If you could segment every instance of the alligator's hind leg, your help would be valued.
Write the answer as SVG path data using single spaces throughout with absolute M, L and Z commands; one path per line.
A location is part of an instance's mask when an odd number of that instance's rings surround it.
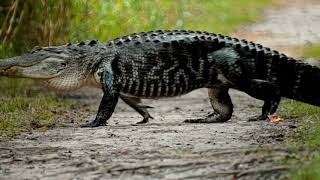
M 264 120 L 268 118 L 268 115 L 275 113 L 277 109 L 281 99 L 280 90 L 280 88 L 274 84 L 268 81 L 256 79 L 255 79 L 251 81 L 250 86 L 246 92 L 250 95 L 258 99 L 264 100 L 264 103 L 262 109 L 262 114 L 256 117 L 250 118 L 249 121 L 251 121 Z
M 190 123 L 209 123 L 224 122 L 230 119 L 232 115 L 233 111 L 233 105 L 230 97 L 228 93 L 229 88 L 227 87 L 221 87 L 217 88 L 214 88 L 208 89 L 208 93 L 210 100 L 210 102 L 214 111 L 214 112 L 205 118 L 203 119 L 190 119 L 185 121 L 185 122 Z
M 139 98 L 131 97 L 120 95 L 120 98 L 131 107 L 135 110 L 141 115 L 143 116 L 143 120 L 137 123 L 138 124 L 143 124 L 149 122 L 149 118 L 153 119 L 153 117 L 148 113 L 147 108 L 152 108 L 152 107 L 139 104 L 141 103 L 141 99 Z

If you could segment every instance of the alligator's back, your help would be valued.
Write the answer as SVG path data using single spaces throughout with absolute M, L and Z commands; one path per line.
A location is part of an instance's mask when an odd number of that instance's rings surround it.
M 209 66 L 208 53 L 213 51 L 219 47 L 213 47 L 213 43 L 210 44 L 209 41 L 201 41 L 206 39 L 211 38 L 213 34 L 198 32 L 179 31 L 169 32 L 156 31 L 156 32 L 135 34 L 123 37 L 110 42 L 109 46 L 117 51 L 119 61 L 115 60 L 112 65 L 115 73 L 121 74 L 121 79 L 123 83 L 122 92 L 130 95 L 142 97 L 167 97 L 179 95 L 189 92 L 195 89 L 207 86 L 211 79 L 215 78 L 216 73 L 209 72 Z

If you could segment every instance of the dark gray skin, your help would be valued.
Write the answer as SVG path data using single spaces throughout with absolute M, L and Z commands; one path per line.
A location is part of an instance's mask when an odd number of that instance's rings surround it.
M 313 85 L 320 84 L 320 68 L 295 60 L 261 45 L 213 33 L 178 30 L 174 31 L 154 31 L 146 33 L 140 33 L 122 37 L 108 42 L 106 44 L 95 41 L 82 42 L 78 44 L 34 49 L 29 53 L 19 57 L 10 58 L 0 62 L 0 75 L 15 77 L 24 77 L 42 80 L 49 87 L 60 90 L 74 90 L 86 85 L 101 87 L 104 93 L 95 120 L 82 127 L 95 127 L 104 125 L 111 116 L 118 101 L 119 97 L 144 117 L 140 123 L 147 123 L 151 117 L 147 110 L 149 106 L 141 105 L 141 99 L 146 98 L 154 99 L 178 96 L 199 88 L 208 88 L 208 93 L 214 112 L 204 119 L 192 119 L 184 121 L 191 123 L 203 123 L 224 122 L 230 119 L 233 111 L 233 106 L 227 90 L 233 88 L 245 92 L 253 97 L 264 101 L 261 115 L 250 120 L 264 120 L 271 114 L 275 113 L 282 96 L 314 105 L 320 106 L 320 88 Z

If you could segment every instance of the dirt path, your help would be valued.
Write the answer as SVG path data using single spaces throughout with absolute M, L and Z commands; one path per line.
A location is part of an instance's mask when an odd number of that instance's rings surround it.
M 281 51 L 289 55 L 294 55 L 296 50 L 291 48 L 304 45 L 306 46 L 315 43 L 320 43 L 320 3 L 316 0 L 280 0 L 279 7 L 274 8 L 266 11 L 264 20 L 254 24 L 247 26 L 243 28 L 239 31 L 235 33 L 238 37 L 242 37 L 246 39 L 251 40 Z
M 11 141 L 0 145 L 0 179 L 92 179 L 96 178 L 113 179 L 214 179 L 237 179 L 278 178 L 286 167 L 275 167 L 272 162 L 282 157 L 288 153 L 281 143 L 292 131 L 294 126 L 287 122 L 277 124 L 268 122 L 247 122 L 248 117 L 260 113 L 262 102 L 255 100 L 240 92 L 230 91 L 235 107 L 235 111 L 231 120 L 226 123 L 216 124 L 183 124 L 184 119 L 202 117 L 213 111 L 210 107 L 205 89 L 201 89 L 181 97 L 155 101 L 149 100 L 144 102 L 156 108 L 151 109 L 151 113 L 155 118 L 149 124 L 136 126 L 132 125 L 142 118 L 120 100 L 113 117 L 109 120 L 109 126 L 90 129 L 75 128 L 73 123 L 68 127 L 57 127 L 45 132 L 34 132 L 30 134 L 23 134 Z M 312 24 L 318 23 L 317 27 L 305 25 L 307 19 L 311 19 L 319 15 L 312 10 L 315 6 L 305 4 L 302 10 L 293 7 L 267 11 L 265 21 L 245 28 L 246 33 L 241 32 L 240 36 L 248 35 L 252 38 L 254 33 L 263 30 L 263 34 L 254 37 L 264 36 L 270 33 L 276 34 L 263 39 L 255 38 L 268 46 L 276 47 L 278 43 L 273 44 L 278 37 L 283 37 L 282 30 L 279 35 L 276 27 L 284 23 L 290 23 L 294 20 L 299 26 L 290 27 L 284 38 L 279 40 L 284 44 L 293 42 L 291 36 L 297 36 L 296 32 L 303 32 L 307 28 L 316 34 L 320 35 L 320 21 L 312 21 Z M 80 99 L 74 98 L 75 102 L 95 107 L 98 105 L 101 92 L 94 90 L 87 91 L 83 90 L 80 94 Z M 92 120 L 95 114 L 78 113 L 79 120 L 85 118 Z M 302 39 L 315 39 L 307 33 L 297 34 Z M 300 44 L 305 41 L 299 40 Z

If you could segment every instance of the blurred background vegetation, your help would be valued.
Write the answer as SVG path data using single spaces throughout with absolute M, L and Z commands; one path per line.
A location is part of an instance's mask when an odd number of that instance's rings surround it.
M 36 46 L 60 45 L 69 42 L 76 42 L 89 39 L 97 39 L 101 41 L 106 41 L 119 36 L 141 31 L 148 31 L 156 29 L 188 29 L 208 31 L 227 34 L 236 30 L 239 26 L 256 21 L 264 8 L 271 4 L 271 0 L 261 0 L 257 1 L 245 0 L 196 0 L 89 0 L 0 0 L 0 59 L 24 53 Z M 31 80 L 11 79 L 0 77 L 0 115 L 0 137 L 11 137 L 19 132 L 31 129 L 48 128 L 58 123 L 57 119 L 63 119 L 68 120 L 69 118 L 63 117 L 64 111 L 71 109 L 72 103 L 35 88 Z
M 88 39 L 98 39 L 101 41 L 106 41 L 116 37 L 130 33 L 141 31 L 147 31 L 157 29 L 188 29 L 212 31 L 220 33 L 228 33 L 234 31 L 239 25 L 256 20 L 257 16 L 266 5 L 270 4 L 270 0 L 261 0 L 257 1 L 243 0 L 226 0 L 222 1 L 218 0 L 199 0 L 195 1 L 191 0 L 106 0 L 58 0 L 0 0 L 0 21 L 1 27 L 0 36 L 2 57 L 24 52 L 34 46 L 43 46 L 54 45 Z

